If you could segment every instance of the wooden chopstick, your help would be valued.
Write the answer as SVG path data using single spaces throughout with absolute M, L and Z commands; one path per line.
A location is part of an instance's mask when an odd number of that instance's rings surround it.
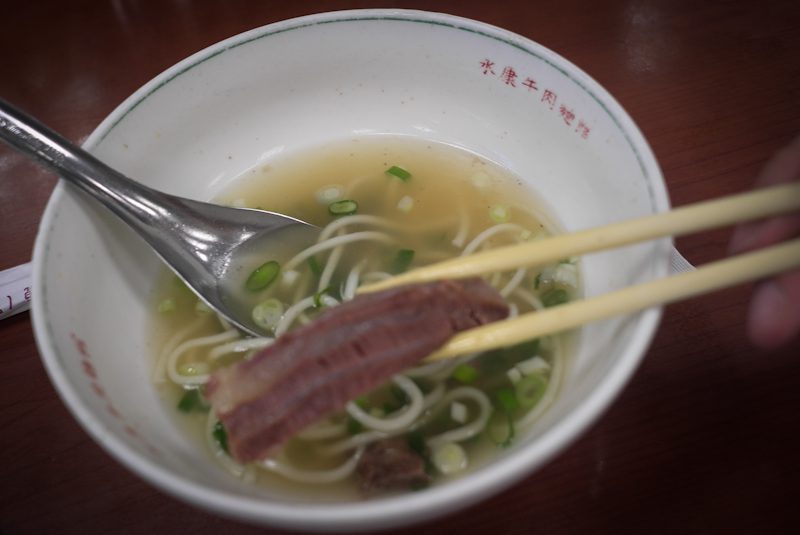
M 676 236 L 800 209 L 800 183 L 792 183 L 691 205 L 668 212 L 612 224 L 576 233 L 556 236 L 546 240 L 509 246 L 454 259 L 417 269 L 381 282 L 362 287 L 359 292 L 371 292 L 402 284 L 426 282 L 439 279 L 468 277 L 526 266 L 539 266 L 569 257 L 618 247 L 671 235 Z M 487 325 L 458 334 L 425 360 L 432 361 L 513 345 L 530 339 L 571 329 L 590 322 L 677 301 L 747 281 L 761 278 L 800 266 L 800 238 L 783 244 L 705 265 L 697 270 L 634 286 L 599 296 L 558 306 Z
M 383 281 L 361 287 L 359 293 L 376 291 L 403 284 L 426 282 L 442 279 L 464 278 L 494 272 L 505 271 L 523 266 L 540 266 L 573 256 L 609 249 L 671 235 L 676 236 L 800 209 L 800 183 L 793 183 L 689 205 L 667 212 L 612 224 L 570 234 L 559 235 L 542 241 L 525 243 L 499 248 L 449 260 L 416 269 Z
M 493 323 L 458 334 L 449 340 L 444 346 L 428 357 L 426 361 L 439 360 L 515 344 L 547 334 L 552 334 L 598 320 L 637 311 L 657 305 L 670 303 L 746 281 L 758 279 L 800 266 L 800 238 L 761 250 L 708 264 L 696 270 L 637 285 L 589 299 L 569 303 L 544 310 L 525 314 L 515 318 Z

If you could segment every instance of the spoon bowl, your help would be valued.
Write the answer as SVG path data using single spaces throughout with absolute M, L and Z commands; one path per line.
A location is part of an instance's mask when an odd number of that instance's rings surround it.
M 205 303 L 240 329 L 255 336 L 266 334 L 240 303 L 248 268 L 252 265 L 259 252 L 268 251 L 277 245 L 301 248 L 313 242 L 319 232 L 317 228 L 296 218 L 263 210 L 233 208 L 188 199 L 164 193 L 138 183 L 115 170 L 4 100 L 0 99 L 0 137 L 10 145 L 93 197 L 130 226 L 147 242 L 164 261 Z

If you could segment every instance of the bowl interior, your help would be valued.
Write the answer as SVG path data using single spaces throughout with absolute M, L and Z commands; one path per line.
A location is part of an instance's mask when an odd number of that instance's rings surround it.
M 133 95 L 98 128 L 86 145 L 104 161 L 137 180 L 167 192 L 203 200 L 210 199 L 244 171 L 279 154 L 342 139 L 377 134 L 416 136 L 464 147 L 505 166 L 527 182 L 569 231 L 669 209 L 658 165 L 637 129 L 616 102 L 588 76 L 550 51 L 508 32 L 455 17 L 408 11 L 358 11 L 312 16 L 261 28 L 222 43 L 181 62 Z M 189 440 L 165 411 L 150 380 L 150 304 L 160 261 L 138 237 L 85 197 L 60 184 L 48 207 L 35 250 L 37 291 L 33 315 L 37 339 L 50 374 L 69 407 L 96 439 L 129 467 L 174 494 L 226 514 L 297 527 L 351 529 L 408 522 L 408 510 L 415 509 L 417 521 L 465 505 L 524 475 L 566 444 L 607 405 L 634 368 L 654 332 L 658 310 L 584 327 L 559 400 L 532 431 L 496 462 L 459 481 L 417 495 L 360 503 L 298 506 L 299 497 L 241 484 L 208 460 L 202 443 Z M 666 274 L 669 246 L 668 240 L 583 258 L 584 291 L 589 297 Z

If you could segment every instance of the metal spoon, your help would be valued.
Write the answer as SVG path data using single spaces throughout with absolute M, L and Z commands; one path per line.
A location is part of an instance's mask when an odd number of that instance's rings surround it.
M 0 137 L 10 145 L 57 174 L 93 197 L 136 231 L 180 278 L 208 305 L 243 331 L 257 336 L 266 334 L 243 307 L 237 307 L 237 295 L 242 285 L 242 268 L 253 251 L 269 251 L 276 241 L 296 241 L 298 250 L 316 238 L 319 229 L 300 220 L 281 214 L 258 210 L 231 208 L 192 200 L 160 192 L 136 182 L 116 171 L 4 100 L 0 99 Z

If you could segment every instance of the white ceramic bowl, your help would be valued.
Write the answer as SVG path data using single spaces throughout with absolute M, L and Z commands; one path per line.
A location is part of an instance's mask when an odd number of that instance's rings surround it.
M 446 15 L 401 10 L 368 10 L 321 14 L 274 24 L 233 37 L 182 61 L 141 88 L 114 111 L 88 139 L 85 146 L 109 164 L 155 188 L 196 199 L 210 199 L 243 171 L 281 152 L 364 134 L 387 133 L 417 136 L 465 147 L 505 166 L 530 183 L 569 231 L 669 209 L 668 200 L 658 165 L 638 129 L 616 101 L 591 78 L 563 58 L 525 38 L 485 24 Z M 53 383 L 79 422 L 113 456 L 142 477 L 179 498 L 224 515 L 260 523 L 319 530 L 373 529 L 429 519 L 473 503 L 523 478 L 567 445 L 605 409 L 635 369 L 655 331 L 660 311 L 655 310 L 586 327 L 559 400 L 526 437 L 491 464 L 452 483 L 400 497 L 338 504 L 298 503 L 275 490 L 254 488 L 234 479 L 209 460 L 202 447 L 174 427 L 149 380 L 148 304 L 159 261 L 136 236 L 93 202 L 60 183 L 49 202 L 35 246 L 33 320 L 39 348 Z M 591 296 L 667 274 L 669 244 L 667 240 L 584 258 L 585 293 Z

